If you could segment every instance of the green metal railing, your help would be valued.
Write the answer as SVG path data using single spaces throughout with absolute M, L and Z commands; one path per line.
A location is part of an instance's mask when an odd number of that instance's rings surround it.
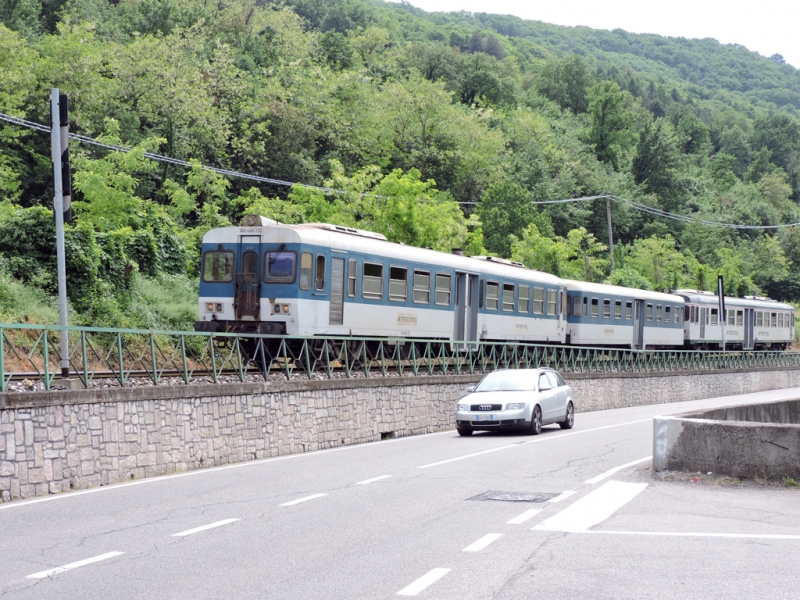
M 168 331 L 0 324 L 0 393 L 18 389 L 14 382 L 23 381 L 27 389 L 51 389 L 61 376 L 60 331 L 67 330 L 69 340 L 68 365 L 69 377 L 78 379 L 87 387 L 102 379 L 107 385 L 149 384 L 234 381 L 238 380 L 303 377 L 382 377 L 403 375 L 480 374 L 501 368 L 523 368 L 545 366 L 572 373 L 693 371 L 718 369 L 727 370 L 773 367 L 800 367 L 800 352 L 734 351 L 639 350 L 577 347 L 522 343 L 466 342 L 349 337 L 303 338 L 299 337 Z

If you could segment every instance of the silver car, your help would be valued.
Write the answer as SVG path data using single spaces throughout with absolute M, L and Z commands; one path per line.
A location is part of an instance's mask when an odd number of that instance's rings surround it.
M 533 369 L 501 370 L 490 373 L 475 386 L 468 389 L 469 394 L 457 402 L 456 424 L 459 435 L 468 437 L 473 431 L 520 430 L 538 436 L 543 425 L 558 423 L 562 429 L 571 429 L 574 424 L 574 405 L 572 391 L 558 372 L 548 368 Z

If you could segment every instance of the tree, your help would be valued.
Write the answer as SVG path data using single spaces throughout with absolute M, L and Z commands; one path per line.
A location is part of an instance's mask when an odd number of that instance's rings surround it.
M 652 237 L 635 240 L 624 261 L 624 267 L 635 270 L 650 283 L 651 289 L 660 290 L 668 288 L 676 289 L 692 282 L 697 261 L 693 256 L 684 254 L 677 250 L 675 239 L 668 234 L 665 238 Z
M 666 200 L 673 199 L 679 193 L 677 172 L 680 164 L 679 144 L 669 123 L 662 118 L 654 121 L 648 121 L 640 132 L 635 157 L 632 163 L 631 170 L 636 183 L 643 186 L 648 193 L 656 194 Z
M 537 89 L 539 93 L 575 114 L 586 112 L 588 106 L 587 91 L 591 83 L 592 77 L 584 59 L 580 55 L 573 54 L 563 59 L 548 61 L 539 73 L 537 80 Z
M 627 100 L 624 93 L 615 82 L 605 80 L 595 83 L 588 93 L 589 105 L 588 110 L 591 120 L 591 127 L 589 135 L 589 142 L 594 145 L 595 154 L 600 161 L 610 164 L 615 170 L 619 169 L 621 155 L 629 149 L 635 139 L 635 134 L 631 128 L 631 116 L 626 109 Z
M 552 227 L 546 214 L 539 214 L 533 202 L 533 195 L 516 183 L 508 182 L 501 182 L 492 185 L 483 192 L 481 200 L 476 209 L 484 230 L 485 244 L 488 251 L 502 257 L 509 257 L 511 253 L 510 235 L 520 236 L 525 228 L 532 223 L 537 224 L 537 229 L 547 235 L 553 236 Z
M 523 263 L 526 267 L 551 273 L 560 277 L 590 281 L 600 281 L 603 277 L 609 261 L 601 256 L 608 248 L 597 241 L 595 236 L 582 227 L 571 230 L 565 238 L 557 236 L 553 239 L 541 234 L 536 224 L 530 224 L 523 232 L 521 239 L 512 234 L 510 237 L 512 249 L 512 259 Z

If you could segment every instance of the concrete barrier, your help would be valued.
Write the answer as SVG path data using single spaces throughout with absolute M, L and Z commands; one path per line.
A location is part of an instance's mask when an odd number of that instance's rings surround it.
M 656 471 L 671 470 L 708 473 L 743 478 L 781 479 L 787 477 L 800 479 L 800 399 L 727 407 L 654 419 L 653 456 L 653 467 Z

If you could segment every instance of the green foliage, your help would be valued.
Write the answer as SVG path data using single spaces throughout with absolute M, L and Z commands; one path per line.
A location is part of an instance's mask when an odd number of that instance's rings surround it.
M 611 81 L 598 81 L 589 91 L 589 112 L 591 119 L 591 128 L 589 134 L 589 141 L 594 147 L 598 160 L 610 164 L 615 170 L 619 169 L 621 155 L 627 152 L 635 139 L 636 134 L 632 128 L 631 113 L 625 109 L 628 102 L 625 95 L 616 83 Z
M 557 237 L 551 239 L 542 235 L 535 224 L 530 224 L 524 232 L 521 239 L 511 234 L 512 259 L 521 262 L 530 268 L 548 272 L 561 277 L 591 281 L 599 281 L 604 277 L 609 261 L 601 256 L 608 248 L 597 241 L 595 236 L 582 227 L 570 231 L 566 238 Z

